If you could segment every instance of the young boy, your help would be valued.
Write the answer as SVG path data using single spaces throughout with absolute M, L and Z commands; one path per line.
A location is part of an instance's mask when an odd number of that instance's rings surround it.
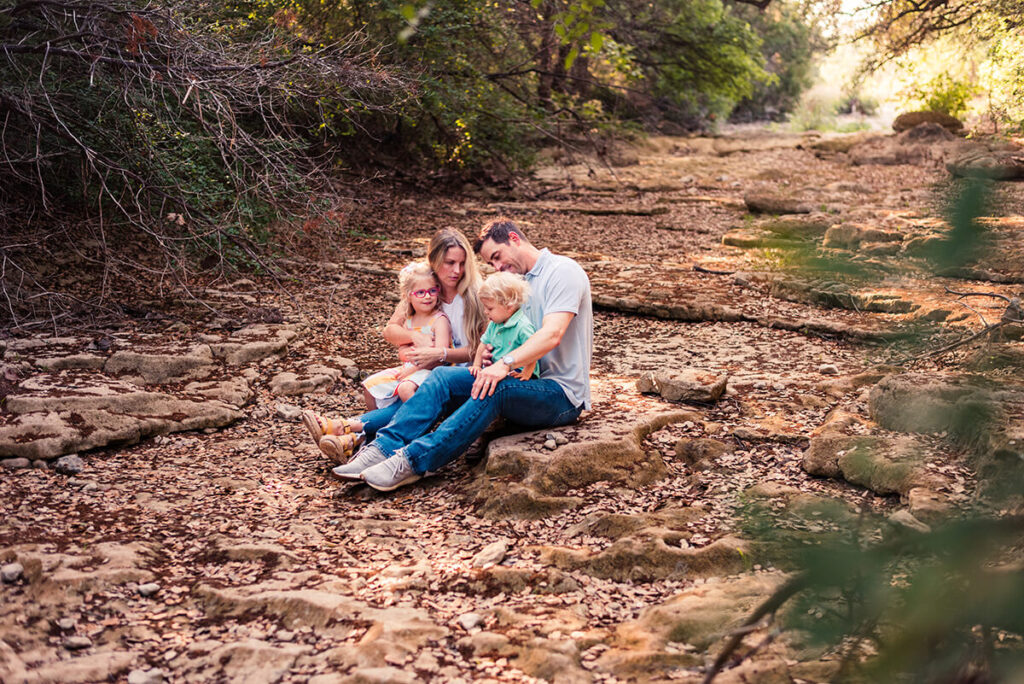
M 529 294 L 529 285 L 522 276 L 507 272 L 497 272 L 486 279 L 479 291 L 479 299 L 486 315 L 490 321 L 482 337 L 472 364 L 469 370 L 475 377 L 481 369 L 482 360 L 488 344 L 493 347 L 492 358 L 498 360 L 519 347 L 527 339 L 537 331 L 521 309 Z M 517 371 L 511 371 L 510 374 L 524 380 L 539 376 L 536 361 Z

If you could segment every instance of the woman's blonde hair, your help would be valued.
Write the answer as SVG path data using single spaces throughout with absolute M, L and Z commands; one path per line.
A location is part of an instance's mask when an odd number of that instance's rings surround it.
M 501 305 L 513 308 L 519 308 L 525 303 L 529 296 L 530 287 L 524 278 L 517 274 L 506 272 L 498 272 L 489 276 L 484 282 L 479 291 L 479 298 L 492 300 Z
M 463 338 L 468 346 L 471 354 L 475 353 L 475 349 L 487 325 L 487 320 L 479 301 L 478 293 L 481 279 L 475 254 L 467 238 L 456 230 L 446 228 L 436 231 L 428 245 L 428 260 L 432 268 L 436 271 L 442 267 L 447 250 L 454 247 L 462 249 L 466 256 L 463 274 L 457 286 L 457 293 L 463 297 L 464 305 Z
M 414 285 L 424 279 L 428 279 L 440 290 L 440 285 L 434 272 L 428 263 L 422 262 L 412 262 L 403 268 L 399 274 L 399 284 L 400 296 L 406 307 L 406 317 L 412 317 L 416 313 L 409 301 L 410 293 L 416 289 Z M 435 301 L 435 311 L 440 305 L 441 299 L 439 295 Z

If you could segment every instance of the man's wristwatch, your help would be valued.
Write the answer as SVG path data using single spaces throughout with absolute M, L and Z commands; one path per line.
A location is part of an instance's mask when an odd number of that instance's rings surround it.
M 504 363 L 509 369 L 513 369 L 514 359 L 511 354 L 507 354 L 500 359 L 502 363 Z

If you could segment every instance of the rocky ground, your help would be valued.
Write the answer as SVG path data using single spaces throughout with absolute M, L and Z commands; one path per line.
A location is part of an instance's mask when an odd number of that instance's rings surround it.
M 458 681 L 699 681 L 729 632 L 784 581 L 790 568 L 744 527 L 740 511 L 753 501 L 768 505 L 776 524 L 806 531 L 849 524 L 863 507 L 902 529 L 923 530 L 972 502 L 989 453 L 1019 458 L 1024 437 L 1020 309 L 1011 303 L 1024 284 L 1024 186 L 1000 181 L 988 218 L 988 251 L 965 263 L 934 265 L 951 233 L 942 208 L 959 185 L 949 173 L 998 168 L 1012 178 L 1021 164 L 1012 148 L 967 141 L 927 127 L 892 136 L 794 136 L 752 131 L 716 138 L 654 139 L 615 154 L 613 166 L 551 156 L 530 182 L 510 192 L 468 186 L 461 198 L 395 196 L 341 205 L 329 250 L 289 259 L 302 285 L 283 295 L 268 279 L 216 283 L 200 292 L 205 306 L 138 300 L 139 318 L 104 331 L 1 339 L 0 488 L 0 677 L 4 682 L 183 681 L 309 682 Z M 573 426 L 523 435 L 502 427 L 446 471 L 388 495 L 328 478 L 328 464 L 297 421 L 302 407 L 343 415 L 359 411 L 358 377 L 394 360 L 378 334 L 393 305 L 394 275 L 440 226 L 454 226 L 470 234 L 499 212 L 523 221 L 533 242 L 576 258 L 591 275 L 595 305 L 594 409 Z M 716 681 L 827 681 L 838 665 L 838 654 L 813 649 L 793 632 L 767 641 L 756 631 L 747 640 L 764 645 Z M 958 442 L 950 416 L 966 402 L 986 402 L 999 418 L 983 444 Z M 969 344 L 928 355 L 996 323 L 1002 325 Z

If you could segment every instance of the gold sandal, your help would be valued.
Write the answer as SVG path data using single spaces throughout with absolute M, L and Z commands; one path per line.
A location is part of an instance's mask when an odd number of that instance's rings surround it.
M 325 436 L 330 435 L 353 434 L 354 430 L 352 426 L 352 421 L 341 419 L 330 419 L 320 415 L 312 411 L 306 410 L 301 415 L 303 424 L 313 439 L 315 443 L 319 444 L 320 440 Z
M 357 449 L 363 444 L 364 436 L 362 433 L 354 434 L 348 432 L 341 435 L 328 434 L 322 437 L 318 443 L 320 450 L 333 461 L 339 464 L 344 464 L 348 462 L 354 454 Z

